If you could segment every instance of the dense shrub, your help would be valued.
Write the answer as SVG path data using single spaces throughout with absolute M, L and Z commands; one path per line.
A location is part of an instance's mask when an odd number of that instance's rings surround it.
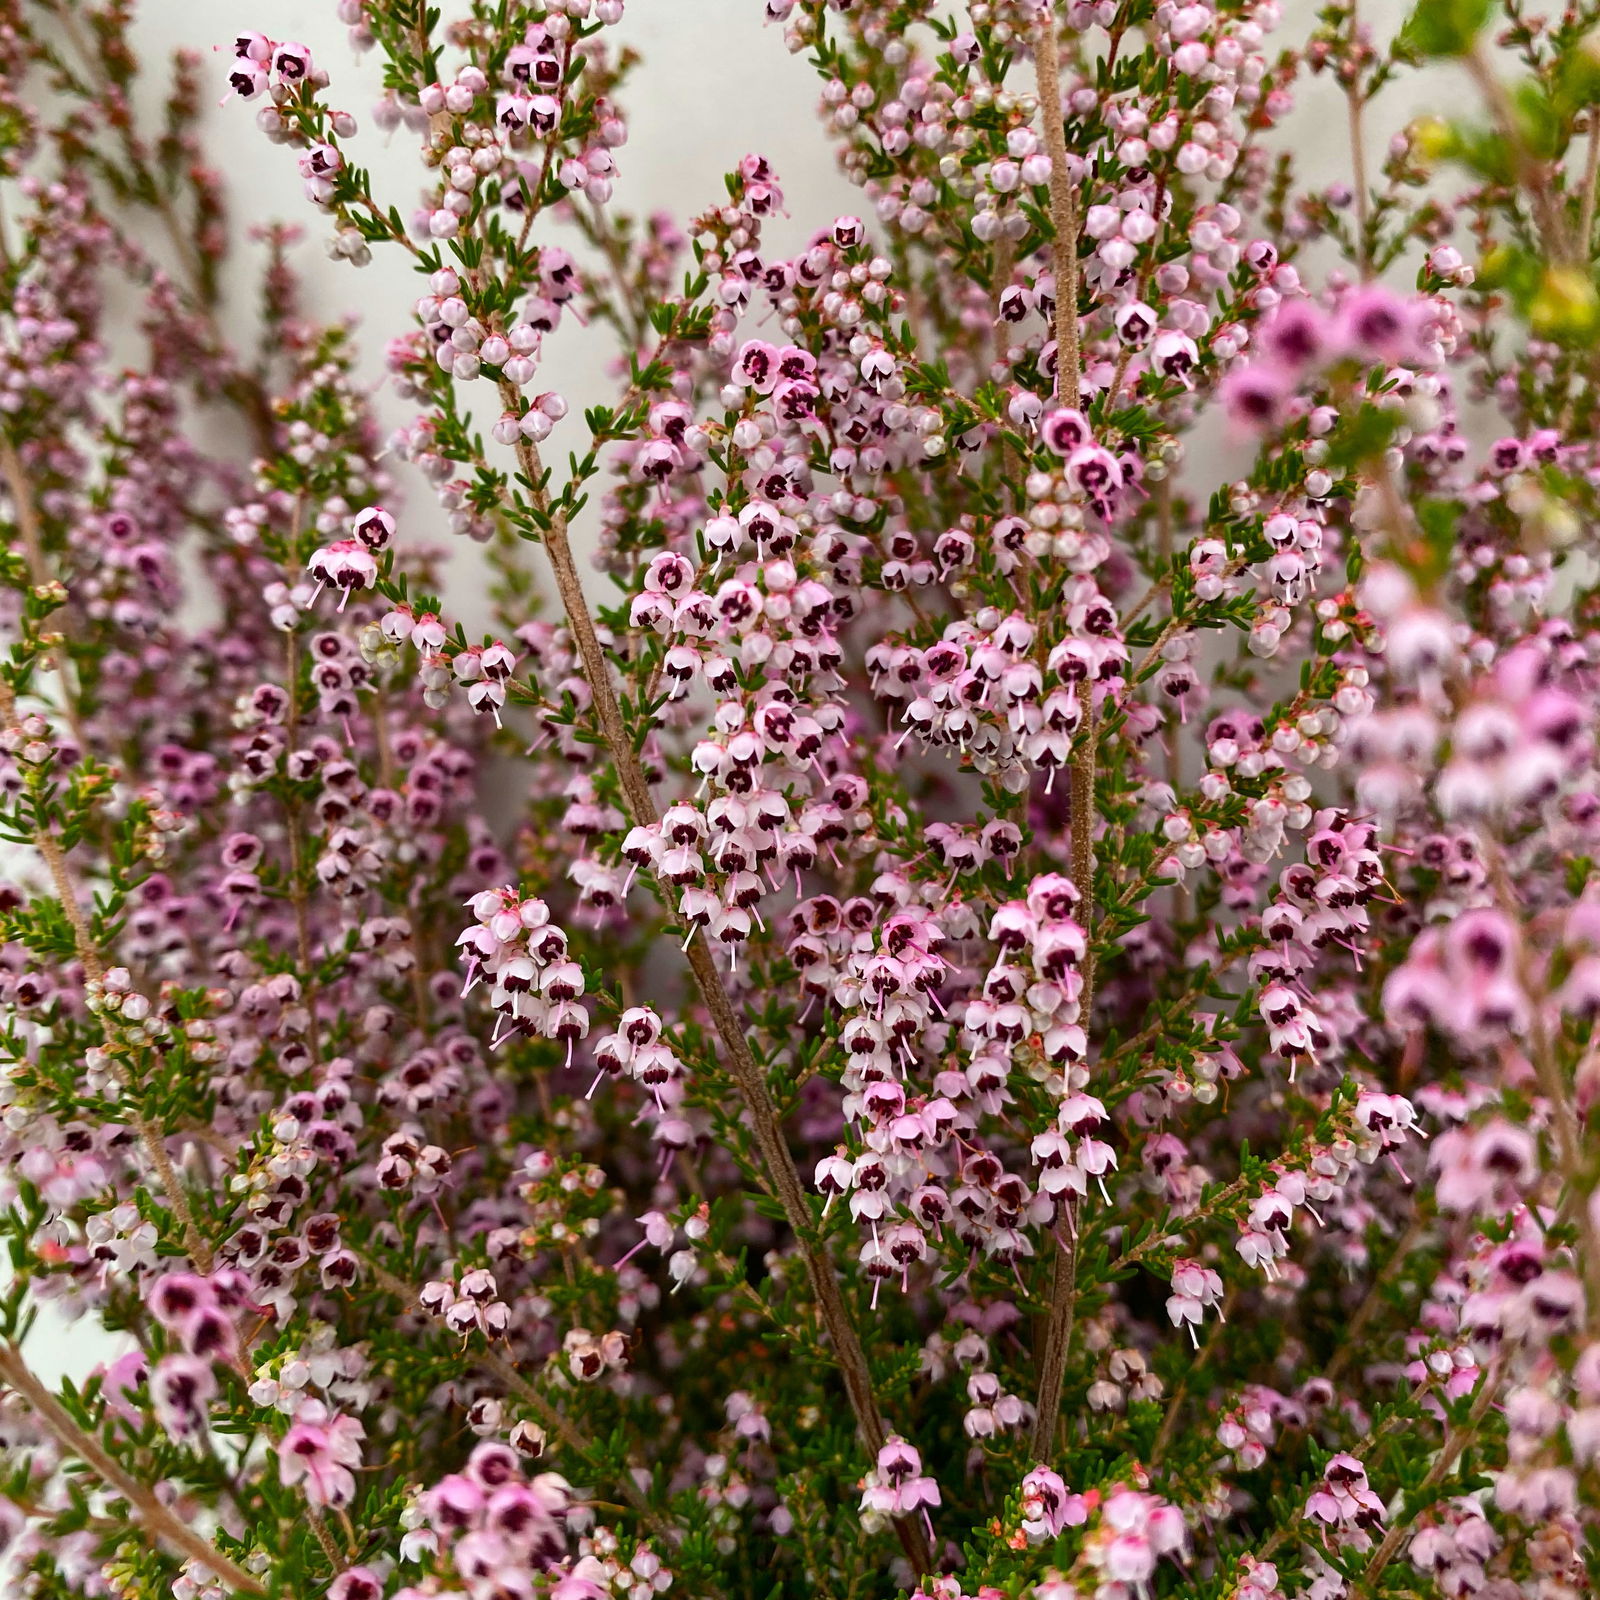
M 672 218 L 627 186 L 623 0 L 338 0 L 356 50 L 381 62 L 383 100 L 362 113 L 414 154 L 415 209 L 363 166 L 353 64 L 253 33 L 181 58 L 159 129 L 135 117 L 127 0 L 9 0 L 0 33 L 0 1524 L 14 1593 L 60 1597 L 1583 1597 L 1600 1571 L 1598 36 L 1594 1 L 1427 0 L 1395 39 L 1375 38 L 1351 0 L 769 0 L 771 72 L 817 70 L 823 117 L 863 214 L 771 244 L 782 165 L 749 154 L 697 216 Z M 206 153 L 214 128 L 255 118 L 261 164 L 298 162 L 308 215 L 257 229 L 258 315 L 219 291 L 227 188 Z M 296 229 L 336 258 L 407 254 L 419 275 L 414 320 L 352 329 L 298 282 Z M 57 1394 L 36 1376 L 41 1307 L 106 1329 L 107 1364 Z M 1308 189 L 1280 130 L 1305 74 L 1350 181 Z M 611 403 L 576 416 L 559 391 L 575 321 L 615 334 Z M 387 439 L 355 374 L 353 340 L 381 339 L 405 424 Z M 1382 92 L 1437 106 L 1384 148 L 1369 148 L 1367 107 Z M 439 531 L 474 543 L 487 597 L 444 592 Z

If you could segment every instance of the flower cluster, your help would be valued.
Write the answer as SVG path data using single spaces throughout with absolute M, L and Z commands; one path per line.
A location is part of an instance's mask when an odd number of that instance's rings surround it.
M 569 1054 L 574 1043 L 588 1035 L 589 1015 L 582 1001 L 586 981 L 581 965 L 569 957 L 567 934 L 551 920 L 549 907 L 537 896 L 521 898 L 513 887 L 478 892 L 469 903 L 476 920 L 456 941 L 466 956 L 467 992 L 480 980 L 490 984 L 490 1006 L 504 1027 L 566 1042 Z M 492 1043 L 503 1036 L 498 1025 Z
M 626 110 L 648 28 L 618 0 L 336 0 L 347 42 L 247 31 L 176 58 L 158 126 L 143 118 L 133 5 L 50 0 L 0 16 L 0 837 L 0 1543 L 18 1596 L 545 1600 L 912 1595 L 918 1600 L 1572 1599 L 1600 1585 L 1600 753 L 1599 54 L 1593 6 L 1423 0 L 1394 28 L 1346 0 L 1300 9 L 1265 0 L 723 0 L 756 35 L 744 73 L 817 70 L 820 128 L 860 201 L 836 216 L 787 217 L 790 173 L 753 151 L 679 215 L 639 193 Z M 249 122 L 302 212 L 233 243 L 211 118 Z M 338 284 L 381 254 L 417 277 L 393 324 L 352 320 Z M 675 88 L 728 132 L 738 100 L 709 78 Z M 71 1319 L 89 1340 L 59 1388 L 52 1329 Z M 302 230 L 328 251 L 332 277 L 301 279 Z

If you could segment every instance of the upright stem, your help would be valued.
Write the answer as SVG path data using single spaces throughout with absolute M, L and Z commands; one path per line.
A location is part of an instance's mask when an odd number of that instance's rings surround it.
M 1600 105 L 1594 105 L 1588 109 L 1588 130 L 1577 242 L 1580 262 L 1588 262 L 1592 256 L 1597 193 L 1597 182 L 1600 178 Z
M 629 739 L 572 551 L 565 513 L 554 507 L 545 484 L 545 470 L 536 444 L 519 436 L 515 449 L 535 508 L 547 521 L 541 535 L 556 581 L 557 588 L 591 690 L 592 705 L 636 826 L 648 826 L 658 821 L 658 812 L 639 759 Z M 508 410 L 517 411 L 522 401 L 514 386 L 502 380 L 499 391 Z
M 1057 22 L 1053 3 L 1042 6 L 1034 37 L 1034 58 L 1046 147 L 1051 163 L 1049 185 L 1054 236 L 1052 253 L 1055 287 L 1056 388 L 1059 400 L 1073 409 L 1081 404 L 1081 355 L 1078 318 L 1078 207 L 1066 147 Z M 1078 1250 L 1078 1207 L 1069 1199 L 1064 1207 L 1067 1238 L 1058 1231 L 1049 1310 L 1039 1360 L 1039 1384 L 1032 1442 L 1035 1459 L 1046 1463 L 1053 1455 L 1065 1371 L 1075 1319 Z M 1092 704 L 1070 765 L 1073 879 L 1080 892 L 1079 913 L 1087 933 L 1080 1012 L 1087 1026 L 1093 995 L 1092 905 L 1094 789 L 1097 732 Z
M 1571 1098 L 1545 1013 L 1550 999 L 1538 968 L 1524 945 L 1519 961 L 1519 976 L 1530 1003 L 1530 1055 L 1541 1092 L 1550 1107 L 1557 1166 L 1564 1188 L 1559 1216 L 1576 1224 L 1581 1243 L 1574 1251 L 1584 1284 L 1586 1305 L 1585 1330 L 1600 1327 L 1600 1230 L 1593 1212 L 1583 1125 Z M 1480 846 L 1499 908 L 1520 930 L 1527 925 L 1499 842 L 1480 836 Z
M 1358 264 L 1361 278 L 1365 281 L 1372 276 L 1370 253 L 1370 203 L 1364 142 L 1363 115 L 1365 101 L 1361 85 L 1361 63 L 1356 0 L 1351 0 L 1349 20 L 1351 55 L 1354 74 L 1346 90 L 1351 148 L 1353 185 L 1357 235 L 1356 242 Z
M 136 1517 L 150 1532 L 210 1572 L 236 1592 L 264 1596 L 267 1586 L 220 1552 L 196 1530 L 161 1503 L 152 1490 L 138 1483 L 106 1450 L 98 1439 L 79 1426 L 46 1386 L 27 1365 L 20 1349 L 14 1344 L 0 1344 L 0 1380 L 20 1395 L 61 1448 L 86 1464 L 105 1485 L 126 1500 Z
M 1509 153 L 1517 181 L 1528 197 L 1545 250 L 1556 265 L 1571 266 L 1576 258 L 1561 209 L 1551 193 L 1548 165 L 1538 159 L 1526 144 L 1512 100 L 1480 41 L 1465 59 L 1465 65 L 1484 96 Z
M 1075 1320 L 1079 1221 L 1077 1204 L 1068 1199 L 1063 1207 L 1068 1234 L 1064 1240 L 1056 1233 L 1057 1251 L 1053 1267 L 1050 1303 L 1041 1351 L 1035 1422 L 1032 1437 L 1032 1453 L 1038 1464 L 1048 1464 L 1054 1455 L 1064 1377 Z
M 1559 1167 L 1567 1193 L 1563 1209 L 1576 1223 L 1583 1246 L 1575 1252 L 1581 1264 L 1587 1304 L 1586 1327 L 1592 1329 L 1600 1324 L 1600 1228 L 1596 1227 L 1586 1175 L 1583 1129 L 1572 1103 L 1546 1020 L 1540 1013 L 1545 998 L 1535 989 L 1531 994 L 1534 1006 L 1532 1058 L 1541 1091 L 1551 1107 Z
M 1357 264 L 1363 282 L 1372 277 L 1369 231 L 1370 223 L 1370 198 L 1367 185 L 1362 117 L 1363 101 L 1359 88 L 1353 86 L 1348 92 L 1348 107 L 1352 149 L 1353 185 L 1355 201 Z
M 1438 1455 L 1413 1495 L 1407 1497 L 1411 1505 L 1420 1506 L 1428 1502 L 1432 1491 L 1445 1481 L 1463 1452 L 1473 1439 L 1482 1420 L 1499 1395 L 1505 1374 L 1503 1367 L 1485 1373 L 1466 1421 L 1460 1427 L 1450 1426 Z M 1378 1578 L 1397 1553 L 1410 1527 L 1409 1521 L 1397 1518 L 1389 1528 L 1362 1575 L 1362 1586 L 1370 1593 Z
M 291 794 L 282 804 L 289 859 L 288 891 L 295 921 L 297 961 L 308 1023 L 306 1041 L 312 1063 L 320 1065 L 322 1059 L 321 1038 L 317 1020 L 318 998 L 312 947 L 310 909 L 303 875 L 305 844 L 301 800 Z M 296 746 L 300 721 L 300 689 L 297 633 L 291 630 L 285 634 L 286 750 L 292 751 Z M 297 538 L 305 501 L 303 496 L 296 501 L 294 533 Z
M 1161 1463 L 1176 1433 L 1192 1381 L 1211 1360 L 1220 1342 L 1226 1337 L 1228 1316 L 1232 1311 L 1237 1298 L 1237 1290 L 1230 1290 L 1219 1309 L 1218 1319 L 1212 1324 L 1204 1344 L 1185 1368 L 1169 1397 L 1163 1421 L 1150 1451 L 1149 1464 L 1153 1469 Z
M 1096 971 L 1094 943 L 1094 864 L 1095 784 L 1099 730 L 1095 707 L 1091 697 L 1069 767 L 1071 815 L 1071 857 L 1073 881 L 1079 892 L 1078 918 L 1084 929 L 1085 943 L 1079 1011 L 1086 1029 L 1089 1023 L 1094 995 Z
M 337 1573 L 347 1564 L 341 1557 L 325 1519 L 315 1504 L 308 1499 L 305 1508 L 306 1517 L 319 1546 L 333 1571 Z
M 45 585 L 51 576 L 45 556 L 41 524 L 18 452 L 8 436 L 0 439 L 0 472 L 12 497 L 17 524 L 29 577 L 35 588 Z
M 1157 526 L 1157 548 L 1161 581 L 1170 582 L 1174 541 L 1174 516 L 1172 479 L 1170 473 L 1157 481 L 1154 492 Z M 1182 791 L 1182 745 L 1184 723 L 1170 720 L 1165 726 L 1163 743 L 1166 780 L 1175 797 Z M 1175 923 L 1186 920 L 1190 911 L 1188 890 L 1181 878 L 1172 889 L 1172 916 Z
M 889 1437 L 873 1389 L 864 1349 L 841 1289 L 832 1257 L 818 1236 L 809 1203 L 778 1118 L 763 1071 L 752 1054 L 743 1023 L 729 995 L 702 930 L 695 930 L 686 949 L 687 962 L 725 1051 L 728 1067 L 747 1109 L 758 1150 L 797 1244 L 854 1414 L 867 1448 L 876 1455 Z M 544 469 L 536 445 L 520 438 L 515 449 L 535 506 L 546 519 L 543 539 L 590 688 L 594 710 L 635 825 L 653 825 L 660 816 L 641 764 L 626 729 L 574 559 L 565 515 L 554 507 L 544 486 Z M 920 1575 L 932 1570 L 932 1554 L 920 1525 L 905 1517 L 894 1522 L 905 1552 Z M 502 382 L 501 393 L 507 409 L 516 410 L 520 403 L 515 387 Z
M 1041 1353 L 1033 1448 L 1036 1459 L 1045 1463 L 1052 1457 L 1064 1378 L 1075 1320 L 1080 1208 L 1070 1198 L 1065 1202 L 1066 1240 L 1056 1233 L 1058 1251 L 1052 1277 L 1051 1299 Z M 1094 789 L 1097 755 L 1098 729 L 1092 702 L 1069 768 L 1072 878 L 1080 893 L 1078 915 L 1086 933 L 1079 1010 L 1085 1029 L 1089 1024 L 1094 995 L 1095 959 L 1093 944 L 1094 906 Z
M 1054 327 L 1057 356 L 1057 395 L 1066 407 L 1078 408 L 1081 397 L 1081 358 L 1078 321 L 1078 218 L 1076 190 L 1071 180 L 1065 136 L 1056 17 L 1053 4 L 1044 5 L 1035 31 L 1034 56 L 1046 149 L 1051 161 L 1049 184 L 1054 239 L 1052 253 L 1055 293 Z
M 1002 234 L 995 244 L 991 295 L 994 320 L 992 350 L 989 354 L 993 362 L 1000 363 L 1005 359 L 1009 340 L 1006 323 L 1001 315 L 1002 298 L 1011 282 L 1016 263 L 1016 248 L 1009 236 Z
M 995 243 L 993 280 L 991 287 L 991 308 L 993 317 L 992 348 L 980 349 L 980 362 L 986 355 L 995 369 L 1003 368 L 1009 348 L 1009 326 L 1001 314 L 1002 298 L 1012 279 L 1016 263 L 1015 242 L 1003 233 Z M 1009 440 L 1003 440 L 1001 447 L 1001 481 L 1020 495 L 1025 472 L 1018 453 Z
M 1340 1342 L 1322 1376 L 1332 1385 L 1352 1361 L 1366 1349 L 1360 1340 L 1368 1324 L 1382 1306 L 1384 1292 L 1395 1276 L 1411 1264 L 1411 1252 L 1425 1231 L 1425 1222 L 1419 1207 L 1406 1229 L 1392 1247 L 1389 1260 L 1374 1276 L 1366 1294 L 1357 1310 L 1339 1329 Z
M 45 587 L 53 577 L 45 551 L 42 524 L 19 453 L 10 437 L 0 435 L 0 473 L 11 496 L 29 578 L 35 588 Z M 62 708 L 69 722 L 80 753 L 87 754 L 89 748 L 69 668 L 69 650 L 64 646 L 55 656 L 55 670 L 61 686 Z M 62 637 L 70 644 L 73 631 L 70 611 L 62 610 Z
M 146 1119 L 132 1097 L 132 1087 L 115 1048 L 108 1053 L 112 1070 L 127 1099 L 129 1117 L 141 1144 L 158 1175 L 171 1210 L 177 1218 L 189 1255 L 200 1272 L 210 1274 L 214 1263 L 213 1253 L 196 1223 L 190 1203 L 158 1129 Z M 32 841 L 45 863 L 62 910 L 73 935 L 75 950 L 89 980 L 102 983 L 106 970 L 80 902 L 69 865 L 58 841 L 49 832 L 41 830 Z M 7 727 L 17 725 L 17 711 L 14 695 L 8 685 L 0 681 L 0 719 Z
M 516 1394 L 537 1418 L 541 1426 L 557 1436 L 568 1449 L 587 1463 L 597 1463 L 601 1455 L 597 1446 L 542 1394 L 522 1376 L 511 1362 L 491 1349 L 476 1356 L 477 1364 L 497 1378 L 507 1390 Z M 672 1543 L 677 1541 L 680 1532 L 661 1520 L 630 1475 L 617 1480 L 617 1489 L 652 1530 Z M 364 1255 L 363 1263 L 379 1286 L 408 1307 L 414 1307 L 420 1298 L 415 1288 L 371 1258 Z

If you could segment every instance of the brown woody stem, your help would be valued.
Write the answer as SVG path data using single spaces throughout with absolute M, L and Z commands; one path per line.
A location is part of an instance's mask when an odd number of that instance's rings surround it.
M 1053 3 L 1043 6 L 1034 39 L 1034 57 L 1046 148 L 1051 164 L 1049 187 L 1054 238 L 1052 254 L 1055 289 L 1054 331 L 1056 340 L 1057 394 L 1064 405 L 1076 408 L 1080 403 L 1081 358 L 1078 322 L 1078 218 L 1076 194 L 1070 175 L 1064 127 L 1057 25 Z
M 131 1098 L 129 1079 L 115 1048 L 107 1053 L 114 1073 L 125 1094 L 129 1094 L 128 1114 L 141 1144 L 158 1175 L 169 1206 L 177 1218 L 189 1256 L 200 1271 L 209 1275 L 213 1266 L 213 1253 L 196 1223 L 188 1198 L 158 1129 L 147 1120 Z M 41 830 L 32 841 L 45 863 L 62 910 L 73 934 L 75 949 L 88 979 L 97 983 L 104 980 L 105 968 L 81 905 L 65 854 L 52 834 Z M 17 725 L 16 703 L 9 685 L 0 682 L 0 718 L 8 727 Z M 115 1043 L 107 1034 L 108 1045 Z
M 80 1426 L 28 1366 L 19 1347 L 10 1343 L 0 1345 L 0 1379 L 24 1399 L 34 1414 L 62 1448 L 88 1466 L 105 1485 L 126 1500 L 138 1520 L 177 1551 L 206 1568 L 237 1593 L 266 1595 L 267 1586 L 220 1552 L 194 1528 L 183 1521 L 159 1501 L 152 1490 L 138 1483 L 107 1451 L 100 1441 Z
M 761 1068 L 751 1051 L 745 1030 L 702 931 L 695 930 L 686 950 L 689 967 L 724 1049 L 728 1067 L 746 1107 L 760 1156 L 801 1254 L 862 1439 L 874 1455 L 889 1437 L 873 1389 L 864 1349 L 842 1292 L 833 1260 L 817 1236 L 810 1207 Z M 635 825 L 655 824 L 659 814 L 639 757 L 628 735 L 574 559 L 565 514 L 553 505 L 545 485 L 545 471 L 536 446 L 523 438 L 515 448 L 536 509 L 544 520 L 543 540 L 591 692 L 593 708 Z M 919 1574 L 932 1570 L 932 1556 L 921 1528 L 909 1519 L 897 1519 L 895 1525 L 906 1554 Z M 502 383 L 501 391 L 507 410 L 518 410 L 521 401 L 513 386 Z
M 1075 1322 L 1080 1208 L 1069 1199 L 1064 1206 L 1067 1234 L 1065 1242 L 1056 1234 L 1058 1250 L 1053 1273 L 1049 1311 L 1039 1361 L 1039 1383 L 1032 1443 L 1035 1458 L 1043 1464 L 1052 1458 L 1064 1377 Z M 1079 1012 L 1087 1029 L 1094 997 L 1095 966 L 1093 945 L 1094 789 L 1099 731 L 1091 703 L 1070 768 L 1072 877 L 1080 895 L 1077 913 L 1086 933 Z
M 1056 391 L 1063 404 L 1076 408 L 1081 402 L 1081 357 L 1078 321 L 1078 211 L 1066 147 L 1057 21 L 1053 4 L 1043 6 L 1034 35 L 1034 59 L 1046 148 L 1051 164 L 1049 183 L 1054 240 L 1052 250 L 1055 289 Z M 1069 1200 L 1064 1207 L 1068 1235 L 1064 1241 L 1058 1233 L 1049 1309 L 1039 1358 L 1039 1384 L 1032 1444 L 1034 1458 L 1045 1463 L 1053 1456 L 1064 1375 L 1075 1321 L 1078 1249 L 1078 1208 Z M 1092 906 L 1094 787 L 1097 733 L 1092 705 L 1069 771 L 1071 788 L 1073 877 L 1080 893 L 1080 916 L 1087 934 L 1080 1013 L 1087 1025 L 1093 994 Z

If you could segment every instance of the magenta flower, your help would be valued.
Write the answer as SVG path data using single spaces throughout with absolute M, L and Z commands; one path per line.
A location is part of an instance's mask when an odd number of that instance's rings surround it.
M 901 1437 L 890 1438 L 878 1453 L 876 1469 L 865 1478 L 861 1506 L 863 1514 L 900 1518 L 921 1511 L 926 1522 L 929 1509 L 939 1507 L 941 1500 L 938 1484 L 922 1473 L 920 1454 Z
M 1293 385 L 1285 373 L 1276 367 L 1263 363 L 1250 363 L 1232 369 L 1223 380 L 1219 393 L 1219 400 L 1229 418 L 1242 429 L 1254 433 L 1262 433 L 1280 425 L 1286 419 L 1288 403 L 1293 393 Z
M 23 1588 L 374 1600 L 645 1600 L 905 1591 L 920 1600 L 1344 1600 L 1566 1600 L 1590 1592 L 1600 1514 L 1600 571 L 1593 7 L 1421 0 L 1400 36 L 1368 7 L 1237 0 L 727 3 L 671 62 L 623 0 L 439 5 L 333 0 L 300 41 L 224 35 L 209 70 L 250 150 L 218 140 L 200 28 L 159 83 L 141 77 L 137 3 L 12 5 L 0 30 L 0 868 L 0 1479 L 6 1568 Z M 101 1384 L 50 1394 L 61 1321 L 81 1327 Z M 1438 110 L 1507 146 L 1501 169 L 1444 159 Z M 825 146 L 772 122 L 812 67 Z M 641 76 L 657 71 L 680 126 L 630 124 Z M 414 287 L 398 302 L 354 277 L 382 254 Z M 835 167 L 856 196 L 841 214 L 811 209 Z M 1395 73 L 1396 54 L 1467 73 Z
M 1296 371 L 1318 368 L 1340 350 L 1339 330 L 1314 303 L 1306 300 L 1293 300 L 1283 303 L 1266 321 L 1257 340 L 1269 357 L 1283 368 Z
M 1341 341 L 1362 358 L 1392 362 L 1415 361 L 1419 355 L 1415 340 L 1416 306 L 1382 285 L 1370 284 L 1352 292 L 1340 303 L 1337 324 Z
M 322 1402 L 314 1399 L 301 1404 L 292 1426 L 277 1445 L 280 1481 L 286 1486 L 301 1485 L 312 1503 L 319 1506 L 343 1506 L 353 1500 L 356 1485 L 352 1469 L 361 1466 L 361 1442 L 366 1432 L 358 1418 L 331 1412 Z

